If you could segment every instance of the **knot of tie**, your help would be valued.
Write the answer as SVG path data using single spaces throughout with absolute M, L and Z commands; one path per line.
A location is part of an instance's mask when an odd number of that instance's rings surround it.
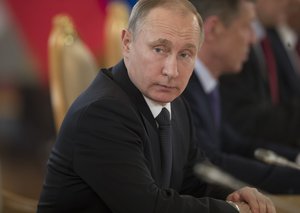
M 162 108 L 161 112 L 159 114 L 156 118 L 157 123 L 159 124 L 159 128 L 163 127 L 164 126 L 169 126 L 170 124 L 170 115 L 169 111 L 165 108 Z

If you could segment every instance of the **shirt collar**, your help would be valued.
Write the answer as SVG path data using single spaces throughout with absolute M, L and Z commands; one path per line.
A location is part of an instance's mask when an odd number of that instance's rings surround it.
M 207 94 L 214 90 L 217 86 L 218 85 L 218 81 L 214 78 L 208 69 L 203 63 L 200 59 L 197 59 L 195 65 L 195 73 L 197 77 L 201 83 L 204 89 L 205 93 L 207 93 Z
M 257 41 L 259 42 L 264 38 L 265 38 L 267 33 L 262 24 L 257 18 L 253 23 L 253 25 L 252 25 L 256 35 Z
M 296 34 L 289 26 L 285 25 L 282 25 L 277 28 L 278 32 L 279 35 L 283 42 L 283 43 L 287 49 L 292 49 L 292 50 L 296 48 L 297 43 L 297 39 L 298 39 Z
M 156 118 L 161 111 L 164 106 L 167 110 L 168 110 L 170 114 L 170 119 L 171 117 L 171 105 L 172 104 L 168 103 L 164 105 L 159 104 L 144 96 L 144 98 L 152 113 L 154 118 Z

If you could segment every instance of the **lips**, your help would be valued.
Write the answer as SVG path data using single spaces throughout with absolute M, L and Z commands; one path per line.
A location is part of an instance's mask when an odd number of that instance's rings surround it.
M 159 85 L 162 87 L 169 89 L 173 89 L 175 87 L 163 85 Z
M 169 85 L 157 84 L 157 86 L 158 86 L 165 89 L 174 89 L 177 87 Z

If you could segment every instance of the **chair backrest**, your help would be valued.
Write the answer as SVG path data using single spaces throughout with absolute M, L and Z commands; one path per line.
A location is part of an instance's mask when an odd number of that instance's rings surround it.
M 53 18 L 53 25 L 52 30 L 50 33 L 48 46 L 49 54 L 50 89 L 51 96 L 51 100 L 56 128 L 58 130 L 64 117 L 66 112 L 74 100 L 90 83 L 97 73 L 97 63 L 91 52 L 85 45 L 78 35 L 75 29 L 71 18 L 66 15 L 58 15 Z
M 126 28 L 126 27 L 128 23 L 129 13 L 129 9 L 127 5 L 123 2 L 117 1 L 112 1 L 107 5 L 106 14 L 106 18 L 104 30 L 105 40 L 105 44 L 104 50 L 105 48 L 105 54 L 103 60 L 104 61 L 103 66 L 108 67 L 112 66 L 118 62 L 122 57 L 121 33 L 122 29 Z

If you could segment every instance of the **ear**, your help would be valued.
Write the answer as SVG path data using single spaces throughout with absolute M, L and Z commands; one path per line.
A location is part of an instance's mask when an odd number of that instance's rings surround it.
M 125 30 L 122 30 L 121 41 L 122 39 L 122 50 L 124 55 L 129 52 L 130 48 L 130 45 L 132 41 L 132 36 L 131 31 L 130 33 L 127 29 L 123 29 Z
M 223 32 L 224 26 L 221 21 L 219 17 L 217 16 L 210 16 L 204 21 L 204 25 L 205 37 L 206 41 L 215 41 L 215 39 L 219 37 L 222 32 Z

